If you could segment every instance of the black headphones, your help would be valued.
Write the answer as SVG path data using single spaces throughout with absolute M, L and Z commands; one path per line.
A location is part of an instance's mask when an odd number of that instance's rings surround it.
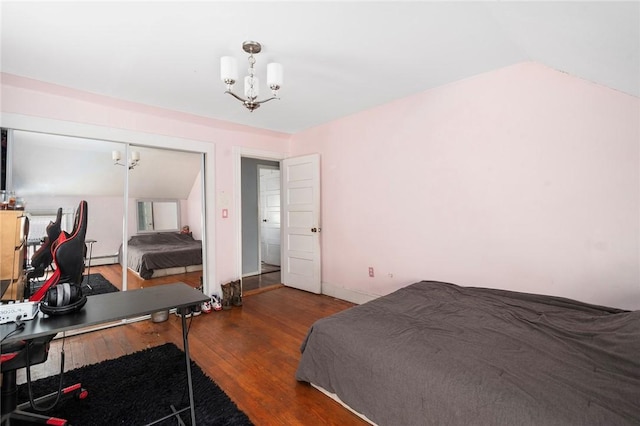
M 88 298 L 82 292 L 81 287 L 67 283 L 59 283 L 49 289 L 48 289 L 40 305 L 40 311 L 48 315 L 62 315 L 71 313 L 81 309 L 85 304 Z

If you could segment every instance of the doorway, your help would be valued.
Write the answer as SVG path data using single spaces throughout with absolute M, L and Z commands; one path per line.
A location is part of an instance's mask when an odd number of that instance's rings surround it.
M 259 261 L 261 268 L 261 273 L 272 272 L 280 268 L 280 249 L 281 245 L 280 236 L 280 171 L 277 167 L 262 165 L 258 165 L 258 183 L 259 211 L 258 215 L 260 228 Z
M 241 157 L 241 209 L 242 269 L 243 291 L 253 290 L 281 283 L 280 264 L 280 162 L 246 157 Z

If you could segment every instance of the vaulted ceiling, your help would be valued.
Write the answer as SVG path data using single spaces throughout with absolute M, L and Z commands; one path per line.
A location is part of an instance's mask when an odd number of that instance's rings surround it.
M 105 141 L 21 131 L 14 131 L 12 136 L 14 143 L 12 151 L 12 169 L 13 189 L 21 196 L 28 198 L 33 196 L 76 197 L 120 197 L 124 194 L 125 168 L 113 164 L 112 151 L 119 151 L 122 157 L 121 164 L 127 163 L 124 144 Z M 140 161 L 130 172 L 128 178 L 128 194 L 130 198 L 175 199 L 187 200 L 200 174 L 202 160 L 199 154 L 179 151 L 136 146 L 130 148 L 140 154 Z
M 323 1 L 269 2 L 202 2 L 113 2 L 3 1 L 1 7 L 1 71 L 8 73 L 130 101 L 281 132 L 293 133 L 425 90 L 523 61 L 534 61 L 634 96 L 640 96 L 640 1 L 619 2 L 333 2 Z M 245 39 L 263 43 L 263 52 L 256 56 L 258 75 L 264 83 L 266 64 L 274 60 L 284 66 L 284 81 L 280 100 L 271 101 L 252 113 L 224 92 L 225 88 L 219 77 L 219 57 L 229 55 L 236 56 L 242 77 L 247 59 L 240 46 Z M 237 84 L 236 93 L 242 93 L 242 84 Z M 269 94 L 263 85 L 262 96 Z

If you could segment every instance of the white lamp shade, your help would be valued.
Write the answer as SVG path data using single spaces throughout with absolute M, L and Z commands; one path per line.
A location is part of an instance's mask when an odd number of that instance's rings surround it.
M 275 86 L 279 88 L 283 85 L 283 68 L 281 64 L 277 63 L 269 63 L 267 66 L 267 82 L 268 86 L 272 88 Z
M 259 95 L 259 79 L 256 77 L 246 76 L 244 79 L 244 89 L 245 97 L 250 99 L 252 98 L 256 99 Z M 251 84 L 253 79 L 253 85 Z
M 119 161 L 121 157 L 120 152 L 116 150 L 113 150 L 112 153 L 112 160 L 117 161 Z
M 140 159 L 140 152 L 136 151 L 132 151 L 131 154 L 131 159 L 134 161 L 139 161 Z
M 235 58 L 229 56 L 225 56 L 221 58 L 221 79 L 224 83 L 225 80 L 231 80 L 236 81 L 238 77 L 238 72 L 237 63 Z

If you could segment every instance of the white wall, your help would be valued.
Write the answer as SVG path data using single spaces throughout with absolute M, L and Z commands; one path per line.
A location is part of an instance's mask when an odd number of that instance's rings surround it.
M 616 307 L 640 309 L 640 112 L 639 99 L 533 63 L 523 63 L 441 87 L 296 134 L 292 140 L 292 154 L 321 153 L 323 291 L 330 294 L 381 295 L 418 280 L 442 280 L 468 286 L 483 286 L 557 295 Z M 375 267 L 376 277 L 368 278 L 368 266 Z
M 87 200 L 87 229 L 86 240 L 92 239 L 97 241 L 92 247 L 92 257 L 115 256 L 122 241 L 122 229 L 124 208 L 121 197 L 66 197 L 30 196 L 26 211 L 45 209 L 55 211 L 60 207 L 75 211 L 81 200 Z M 30 235 L 30 238 L 37 238 L 37 235 Z

